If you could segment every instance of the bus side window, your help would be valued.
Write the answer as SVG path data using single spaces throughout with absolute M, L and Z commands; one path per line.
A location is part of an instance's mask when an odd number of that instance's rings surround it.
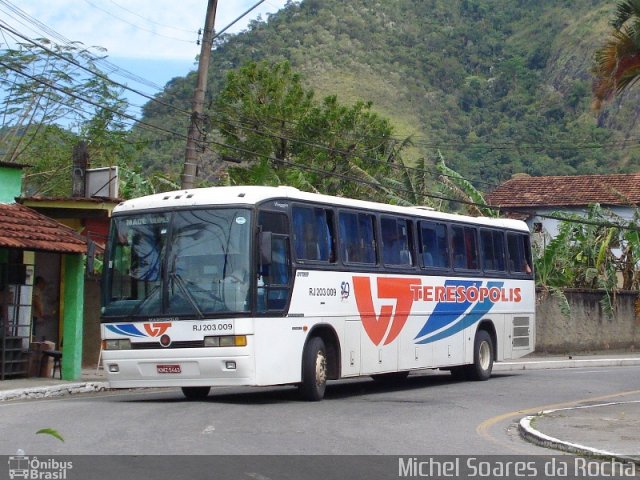
M 462 227 L 455 226 L 451 229 L 452 231 L 452 240 L 453 262 L 453 267 L 457 269 L 466 268 L 467 263 L 466 252 L 464 242 L 464 233 Z
M 283 310 L 286 306 L 289 297 L 291 273 L 291 267 L 289 245 L 289 234 L 288 219 L 285 214 L 273 212 L 261 211 L 258 218 L 259 227 L 265 232 L 272 232 L 271 245 L 271 262 L 266 265 L 259 265 L 257 280 L 257 312 L 263 312 L 277 310 Z
M 505 271 L 504 250 L 504 238 L 503 233 L 499 231 L 482 229 L 480 233 L 480 246 L 483 269 L 487 271 L 497 271 L 501 272 Z
M 382 217 L 381 221 L 382 245 L 382 262 L 387 265 L 406 266 L 412 266 L 412 261 L 410 235 L 409 225 L 407 220 L 387 217 Z
M 374 217 L 369 214 L 346 212 L 339 212 L 339 226 L 342 260 L 348 263 L 357 263 L 376 264 L 374 224 Z
M 315 208 L 296 206 L 292 208 L 293 228 L 294 236 L 293 241 L 296 258 L 303 261 L 307 260 L 314 261 L 331 262 L 335 261 L 332 218 L 332 212 L 323 208 Z
M 422 259 L 422 266 L 425 268 L 435 267 L 436 268 L 449 268 L 449 259 L 447 241 L 447 225 L 442 223 L 422 221 L 419 223 L 420 245 L 420 252 Z
M 289 292 L 290 272 L 288 258 L 289 258 L 288 243 L 286 238 L 273 237 L 272 242 L 272 260 L 266 280 L 265 284 L 268 285 L 266 306 L 268 310 L 280 310 L 285 308 Z
M 508 233 L 507 236 L 507 246 L 510 271 L 513 273 L 528 274 L 532 274 L 531 263 L 531 252 L 529 236 L 524 234 Z
M 452 226 L 452 241 L 454 268 L 461 269 L 475 270 L 478 269 L 477 232 L 475 228 L 470 227 Z

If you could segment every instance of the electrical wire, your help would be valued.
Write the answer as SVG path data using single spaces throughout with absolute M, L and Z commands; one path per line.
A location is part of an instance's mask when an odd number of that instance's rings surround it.
M 52 83 L 24 72 L 1 61 L 0 60 L 0 65 L 12 71 L 28 78 L 52 89 L 60 92 L 82 102 L 85 102 L 98 108 L 106 110 L 119 116 L 130 120 L 140 125 L 143 125 L 151 129 L 160 131 L 164 133 L 168 133 L 182 138 L 187 139 L 187 136 L 183 134 L 169 130 L 165 128 L 142 121 L 126 113 L 98 103 L 90 99 L 84 98 Z
M 90 0 L 83 0 L 88 4 L 94 8 L 101 11 L 114 18 L 137 29 L 144 31 L 153 35 L 165 38 L 176 41 L 187 43 L 196 43 L 192 40 L 189 40 L 161 34 L 151 29 L 146 28 L 129 21 L 111 12 L 104 8 L 97 5 Z
M 44 36 L 50 39 L 56 39 L 58 43 L 77 49 L 80 42 L 73 42 L 42 22 L 31 16 L 27 13 L 7 0 L 0 0 L 0 10 L 2 10 L 1 5 L 5 6 L 5 13 L 16 21 L 37 34 L 44 33 Z M 144 85 L 161 92 L 164 88 L 151 81 L 137 75 L 110 62 L 103 57 L 90 54 L 93 61 L 102 66 L 103 70 L 109 73 L 113 73 L 137 83 Z M 88 47 L 85 51 L 89 53 Z
M 72 64 L 118 87 L 136 94 L 152 102 L 166 107 L 172 110 L 172 111 L 190 116 L 192 113 L 174 106 L 146 93 L 116 81 L 101 73 L 84 66 L 72 58 L 67 57 L 58 53 L 42 44 L 21 34 L 10 27 L 6 25 L 7 24 L 0 19 L 0 29 L 3 29 L 41 49 L 46 52 L 55 56 L 60 59 Z M 142 109 L 144 106 L 134 105 L 134 107 Z
M 113 0 L 109 0 L 110 3 L 123 10 L 130 14 L 142 19 L 151 24 L 183 32 L 192 34 L 196 33 L 193 29 L 185 29 L 165 24 L 154 21 L 129 9 L 118 3 Z
M 339 149 L 303 140 L 303 139 L 289 137 L 275 133 L 269 133 L 251 127 L 245 126 L 241 123 L 234 123 L 229 121 L 217 120 L 215 122 L 228 125 L 245 131 L 249 131 L 263 136 L 276 139 L 309 146 L 316 149 L 334 153 L 339 155 L 350 156 L 358 155 L 365 160 L 374 163 L 382 164 L 398 170 L 410 171 L 421 174 L 427 174 L 433 177 L 441 177 L 457 179 L 457 176 L 443 173 L 422 168 L 413 167 L 402 164 L 393 163 L 356 152 Z M 479 180 L 473 183 L 483 184 L 494 188 L 499 186 L 496 184 Z
M 378 182 L 374 182 L 361 178 L 329 171 L 276 158 L 272 156 L 255 152 L 242 148 L 214 141 L 206 141 L 207 144 L 230 149 L 243 153 L 262 157 L 282 165 L 326 176 L 330 176 L 366 185 L 378 189 L 383 187 L 391 191 L 409 193 L 413 194 L 413 191 L 395 186 L 385 186 Z M 109 108 L 87 99 L 78 96 L 41 79 L 20 71 L 0 61 L 0 65 L 17 73 L 79 100 L 107 110 L 145 126 L 152 130 L 156 130 L 186 139 L 186 135 L 171 131 L 164 128 L 141 121 L 124 113 Z M 585 219 L 576 219 L 548 214 L 538 214 L 534 212 L 529 213 L 540 218 L 554 219 L 582 224 L 588 224 L 598 226 L 613 227 L 625 230 L 640 231 L 640 226 L 634 226 L 633 224 L 621 225 L 610 222 L 596 222 Z M 482 208 L 497 210 L 505 210 L 500 207 L 433 194 L 421 194 L 425 197 Z

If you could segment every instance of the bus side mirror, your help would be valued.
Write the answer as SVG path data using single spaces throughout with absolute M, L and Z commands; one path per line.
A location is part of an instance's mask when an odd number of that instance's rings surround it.
M 272 232 L 260 232 L 258 237 L 260 257 L 260 262 L 262 266 L 267 266 L 271 265 L 272 261 Z

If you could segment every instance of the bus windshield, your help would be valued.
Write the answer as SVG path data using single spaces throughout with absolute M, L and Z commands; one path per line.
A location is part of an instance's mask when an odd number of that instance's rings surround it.
M 184 210 L 160 213 L 156 212 L 118 216 L 113 219 L 108 248 L 106 254 L 104 291 L 102 313 L 104 317 L 135 317 L 166 316 L 192 318 L 202 318 L 212 315 L 249 311 L 251 210 L 232 208 Z

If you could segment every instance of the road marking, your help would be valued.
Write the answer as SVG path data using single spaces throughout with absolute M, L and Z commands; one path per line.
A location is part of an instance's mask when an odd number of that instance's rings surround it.
M 476 428 L 476 433 L 488 441 L 521 453 L 529 453 L 497 438 L 490 433 L 490 429 L 498 423 L 509 419 L 513 417 L 521 417 L 538 413 L 547 410 L 566 408 L 574 406 L 578 403 L 591 402 L 597 402 L 614 398 L 621 397 L 628 395 L 640 394 L 640 390 L 629 391 L 589 398 L 534 407 L 513 411 L 489 418 L 481 423 Z

